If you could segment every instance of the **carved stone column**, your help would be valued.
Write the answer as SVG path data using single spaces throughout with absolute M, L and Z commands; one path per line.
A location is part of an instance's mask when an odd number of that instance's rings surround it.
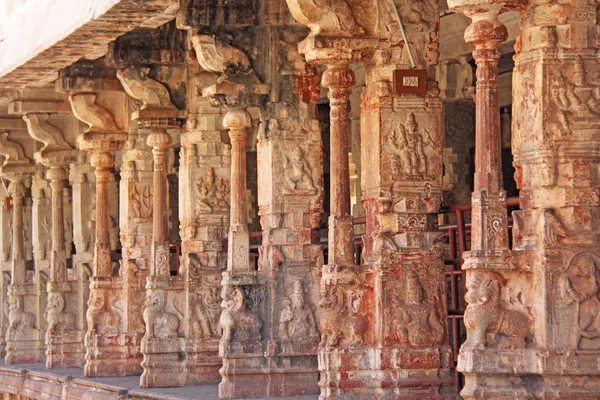
M 66 140 L 74 142 L 78 133 L 79 121 L 69 115 L 62 116 L 56 113 L 35 113 L 25 113 L 23 118 L 27 124 L 30 136 L 43 144 L 42 149 L 34 154 L 35 161 L 46 168 L 45 180 L 34 179 L 33 193 L 38 197 L 42 193 L 47 193 L 47 197 L 51 197 L 50 216 L 42 214 L 40 208 L 34 209 L 34 224 L 45 228 L 46 234 L 38 239 L 43 246 L 49 242 L 48 257 L 50 261 L 49 271 L 43 269 L 36 264 L 36 277 L 39 282 L 44 284 L 40 289 L 43 295 L 40 299 L 40 306 L 48 315 L 44 315 L 46 334 L 46 364 L 48 368 L 78 367 L 83 365 L 83 332 L 77 279 L 72 276 L 67 276 L 67 260 L 70 256 L 70 241 L 67 248 L 66 233 L 67 229 L 64 196 L 68 165 L 76 160 L 77 152 Z M 50 111 L 69 109 L 67 101 L 57 101 L 62 97 L 55 94 L 54 101 L 45 103 L 48 97 L 32 98 L 25 96 L 19 100 L 21 104 L 13 103 L 13 108 L 18 111 L 29 108 L 38 103 L 37 110 L 46 108 Z M 48 184 L 38 188 L 39 182 Z M 52 110 L 48 109 L 48 104 L 52 104 Z
M 5 187 L 1 185 L 0 190 L 0 244 L 1 248 L 0 259 L 0 270 L 2 274 L 0 282 L 0 358 L 4 358 L 6 354 L 6 345 L 5 334 L 8 326 L 9 302 L 8 290 L 10 283 L 11 264 L 12 234 L 12 209 L 8 207 L 11 205 L 10 195 Z
M 11 283 L 8 289 L 9 302 L 8 326 L 6 332 L 6 364 L 27 363 L 38 363 L 44 361 L 43 333 L 38 324 L 37 317 L 31 310 L 37 310 L 36 302 L 39 296 L 38 291 L 31 285 L 27 285 L 26 278 L 26 259 L 24 241 L 25 234 L 24 217 L 24 198 L 26 189 L 24 183 L 36 169 L 25 155 L 23 148 L 20 144 L 8 139 L 5 135 L 0 143 L 0 154 L 5 156 L 5 161 L 0 170 L 0 176 L 10 181 L 8 189 L 12 206 L 12 235 L 13 239 L 11 253 Z
M 528 2 L 521 14 L 521 33 L 517 39 L 513 83 L 512 138 L 516 182 L 520 192 L 520 211 L 513 212 L 513 251 L 511 261 L 514 271 L 500 286 L 502 290 L 500 313 L 509 319 L 494 336 L 510 345 L 495 351 L 495 359 L 511 360 L 509 365 L 503 362 L 491 364 L 493 343 L 487 342 L 485 348 L 462 361 L 462 369 L 472 374 L 471 384 L 462 392 L 469 398 L 500 397 L 508 394 L 533 397 L 578 398 L 594 398 L 600 390 L 600 341 L 597 322 L 600 314 L 598 295 L 600 291 L 598 276 L 600 265 L 598 214 L 600 210 L 598 170 L 600 157 L 599 148 L 600 109 L 599 104 L 600 65 L 598 61 L 598 3 L 585 1 L 557 2 Z M 519 326 L 521 335 L 510 335 Z
M 475 46 L 473 56 L 477 65 L 476 104 L 475 161 L 474 191 L 472 201 L 471 250 L 463 254 L 467 293 L 465 299 L 468 304 L 464 317 L 467 333 L 467 340 L 461 348 L 457 368 L 465 374 L 465 387 L 462 393 L 465 398 L 486 398 L 506 395 L 512 386 L 511 380 L 498 374 L 494 376 L 486 376 L 480 366 L 485 365 L 488 370 L 497 369 L 498 351 L 508 360 L 521 359 L 530 327 L 529 309 L 525 307 L 523 294 L 519 293 L 522 281 L 530 279 L 521 266 L 510 262 L 506 204 L 506 193 L 503 189 L 501 161 L 501 136 L 498 77 L 499 44 L 507 38 L 507 29 L 498 19 L 498 15 L 509 6 L 519 6 L 524 1 L 483 1 L 479 2 L 449 1 L 450 8 L 472 18 L 473 22 L 465 31 L 465 40 Z M 500 326 L 494 327 L 500 315 L 504 315 Z M 524 396 L 515 391 L 511 396 Z M 503 304 L 511 304 L 509 309 L 504 308 Z M 511 370 L 515 363 L 510 361 Z M 495 393 L 493 387 L 501 391 Z
M 221 278 L 227 262 L 226 241 L 229 223 L 231 148 L 223 139 L 224 135 L 222 123 L 224 110 L 210 106 L 208 98 L 193 99 L 198 114 L 190 113 L 187 132 L 182 133 L 181 144 L 179 181 L 180 217 L 183 264 L 180 271 L 184 276 L 186 288 L 186 325 L 188 382 L 209 382 L 218 383 L 221 379 L 219 371 L 223 363 L 218 355 L 218 349 L 221 332 L 219 323 L 221 312 Z
M 122 328 L 126 310 L 122 278 L 115 275 L 111 258 L 111 250 L 114 240 L 112 233 L 111 204 L 116 198 L 111 177 L 111 170 L 114 166 L 114 153 L 121 149 L 127 137 L 127 98 L 115 76 L 116 72 L 104 66 L 83 62 L 62 71 L 62 78 L 59 82 L 63 90 L 70 93 L 69 99 L 74 115 L 89 126 L 78 139 L 80 149 L 91 153 L 91 164 L 95 171 L 96 189 L 95 234 L 93 265 L 93 275 L 90 279 L 90 291 L 86 316 L 87 322 L 87 332 L 85 336 L 85 344 L 86 350 L 84 372 L 85 376 L 121 376 L 133 373 L 140 368 L 132 368 L 130 359 L 136 358 L 131 352 L 128 333 Z
M 185 362 L 180 356 L 185 347 L 185 340 L 182 340 L 184 328 L 181 306 L 184 298 L 183 281 L 180 276 L 171 277 L 170 255 L 168 238 L 169 198 L 166 157 L 173 140 L 166 129 L 179 129 L 186 113 L 173 108 L 143 108 L 134 117 L 143 129 L 151 129 L 147 142 L 152 149 L 154 160 L 153 234 L 152 251 L 153 264 L 147 279 L 145 308 L 143 314 L 146 331 L 141 343 L 141 350 L 143 354 L 142 366 L 144 370 L 140 380 L 140 387 L 164 387 L 183 386 L 186 381 L 187 373 Z M 130 88 L 130 95 L 134 94 Z

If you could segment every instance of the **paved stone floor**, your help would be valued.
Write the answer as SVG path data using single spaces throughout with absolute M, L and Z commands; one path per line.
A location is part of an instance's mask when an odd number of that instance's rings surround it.
M 187 385 L 182 388 L 150 389 L 143 389 L 139 387 L 139 376 L 100 378 L 88 378 L 83 376 L 83 369 L 77 368 L 62 369 L 50 370 L 46 369 L 44 364 L 14 364 L 7 367 L 2 359 L 0 366 L 4 368 L 13 368 L 16 370 L 24 370 L 44 372 L 46 374 L 53 374 L 59 376 L 70 376 L 77 379 L 81 379 L 90 382 L 95 382 L 138 393 L 159 394 L 168 396 L 168 399 L 189 399 L 218 400 L 218 389 L 217 385 Z M 315 400 L 319 396 L 300 396 L 296 397 L 287 397 L 283 399 L 306 400 Z M 264 398 L 261 400 L 269 400 L 273 398 Z

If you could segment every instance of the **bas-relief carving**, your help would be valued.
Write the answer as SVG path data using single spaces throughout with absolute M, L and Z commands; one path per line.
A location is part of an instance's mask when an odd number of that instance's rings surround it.
M 239 287 L 223 286 L 222 293 L 223 300 L 222 305 L 223 309 L 220 319 L 220 324 L 223 331 L 220 344 L 220 354 L 223 356 L 236 353 L 236 347 L 241 347 L 245 353 L 254 353 L 260 351 L 262 337 L 261 333 L 262 323 L 261 318 L 254 312 L 249 309 L 244 291 Z
M 150 68 L 140 68 L 132 66 L 117 71 L 117 77 L 120 81 L 128 95 L 142 102 L 141 110 L 145 109 L 149 107 L 176 108 L 171 101 L 169 92 L 165 85 L 149 77 Z
M 132 213 L 134 218 L 141 219 L 147 219 L 152 217 L 153 205 L 153 192 L 151 184 L 137 183 L 131 183 L 129 186 L 130 192 L 129 197 L 132 207 Z
M 390 145 L 387 154 L 394 175 L 401 179 L 412 180 L 421 180 L 430 179 L 437 169 L 431 164 L 436 162 L 433 151 L 436 145 L 434 138 L 426 127 L 420 127 L 415 114 L 411 112 L 407 116 L 405 122 L 399 122 L 394 120 L 393 125 L 392 133 L 387 139 Z
M 321 289 L 321 299 L 320 306 L 324 313 L 321 319 L 322 329 L 322 339 L 319 346 L 325 349 L 351 347 L 359 347 L 367 340 L 368 322 L 366 317 L 360 314 L 360 306 L 362 299 L 362 293 L 360 290 L 348 289 L 338 286 L 323 286 Z
M 201 287 L 201 291 L 198 294 L 198 299 L 194 305 L 194 311 L 196 320 L 194 322 L 194 328 L 199 336 L 203 338 L 220 338 L 221 334 L 220 319 L 222 310 L 221 305 L 221 287 L 217 283 L 211 284 L 207 282 Z
M 9 305 L 9 323 L 7 332 L 13 339 L 31 330 L 36 329 L 35 317 L 34 313 L 24 310 L 24 299 L 20 296 L 14 295 L 10 296 Z
M 578 58 L 574 65 L 564 67 L 549 74 L 549 91 L 551 102 L 550 115 L 552 116 L 549 130 L 559 139 L 569 134 L 574 130 L 595 129 L 600 126 L 600 90 L 598 86 L 600 82 L 600 71 L 594 64 L 586 67 L 582 59 Z
M 361 35 L 365 33 L 364 29 L 357 23 L 352 9 L 346 0 L 286 0 L 291 14 L 297 21 L 311 29 L 309 37 L 320 35 L 327 36 L 336 36 L 349 37 L 357 35 Z
M 203 175 L 195 182 L 195 187 L 199 200 L 197 213 L 225 213 L 229 212 L 230 184 L 226 179 L 216 176 L 214 168 L 206 168 Z
M 501 287 L 505 282 L 504 278 L 495 272 L 489 271 L 472 270 L 468 272 L 466 283 L 467 292 L 464 299 L 468 304 L 464 316 L 464 320 L 467 332 L 467 340 L 461 348 L 470 349 L 492 347 L 516 349 L 521 349 L 525 347 L 525 339 L 530 329 L 530 320 L 525 314 L 519 311 L 506 309 L 501 306 Z
M 47 309 L 48 321 L 48 327 L 49 331 L 60 333 L 77 329 L 77 318 L 76 314 L 67 310 L 65 306 L 65 299 L 62 293 L 51 292 L 48 297 Z
M 304 150 L 299 146 L 294 148 L 285 156 L 284 167 L 284 172 L 286 188 L 286 192 L 290 194 L 315 194 L 317 191 L 314 184 L 312 168 Z
M 307 294 L 300 279 L 293 283 L 291 292 L 286 295 L 283 300 L 279 317 L 279 335 L 282 341 L 283 351 L 305 350 L 310 348 L 319 342 L 319 335 L 313 309 L 307 301 Z
M 147 292 L 147 297 L 143 314 L 143 318 L 146 326 L 146 337 L 163 339 L 178 338 L 179 320 L 177 315 L 166 311 L 167 295 L 165 289 L 149 289 Z
M 412 268 L 406 272 L 402 291 L 392 285 L 388 298 L 389 302 L 386 306 L 385 317 L 386 334 L 390 336 L 391 341 L 401 346 L 430 346 L 442 344 L 444 337 L 444 329 L 434 305 L 428 302 L 428 296 L 418 275 Z
M 111 305 L 107 300 L 107 293 L 101 290 L 96 289 L 91 291 L 87 305 L 88 305 L 86 316 L 88 328 L 88 332 L 93 332 L 99 334 L 113 334 L 118 332 L 121 322 L 120 314 L 113 310 Z
M 600 260 L 596 254 L 583 252 L 576 255 L 570 261 L 565 270 L 558 278 L 555 290 L 556 296 L 554 303 L 556 323 L 555 332 L 555 341 L 558 345 L 567 349 L 600 349 L 600 305 L 599 294 Z

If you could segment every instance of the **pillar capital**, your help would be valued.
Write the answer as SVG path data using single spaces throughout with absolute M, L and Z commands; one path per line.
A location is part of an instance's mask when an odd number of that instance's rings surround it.
M 353 87 L 356 83 L 356 78 L 354 73 L 347 64 L 330 64 L 327 68 L 323 75 L 322 80 L 322 86 L 331 89 L 341 88 L 346 89 Z

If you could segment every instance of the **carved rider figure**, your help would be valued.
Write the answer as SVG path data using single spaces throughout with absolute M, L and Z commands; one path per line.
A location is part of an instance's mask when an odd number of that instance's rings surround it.
M 224 286 L 223 289 L 224 294 L 223 299 L 222 306 L 224 310 L 221 314 L 220 323 L 223 330 L 223 334 L 221 340 L 221 349 L 225 351 L 224 346 L 229 346 L 233 344 L 241 344 L 244 348 L 259 344 L 262 338 L 261 331 L 262 323 L 258 315 L 247 309 L 245 295 L 239 287 L 230 287 Z
M 443 339 L 444 332 L 443 327 L 439 320 L 437 312 L 433 305 L 425 302 L 425 291 L 416 273 L 411 268 L 408 272 L 406 277 L 404 295 L 404 304 L 396 309 L 396 318 L 393 324 L 393 328 L 399 340 L 403 344 L 408 344 L 414 346 L 428 346 L 441 343 Z
M 120 317 L 116 312 L 107 310 L 106 295 L 103 291 L 96 290 L 92 290 L 88 302 L 88 308 L 86 317 L 88 325 L 88 330 L 99 333 L 113 333 L 119 330 L 120 321 L 121 321 Z
M 423 135 L 419 132 L 419 128 L 414 113 L 409 113 L 406 124 L 400 124 L 398 131 L 395 132 L 395 152 L 398 156 L 399 166 L 401 175 L 414 177 L 415 176 L 425 176 L 427 173 L 427 158 L 424 152 L 424 146 L 431 144 L 431 138 L 424 142 Z
M 22 298 L 18 296 L 11 296 L 9 306 L 9 320 L 8 333 L 14 334 L 28 330 L 35 329 L 35 316 L 32 312 L 23 311 Z
M 303 190 L 315 193 L 316 191 L 312 178 L 312 170 L 309 163 L 305 157 L 303 151 L 300 147 L 295 147 L 285 158 L 285 177 L 287 186 L 289 190 Z
M 306 303 L 304 290 L 301 281 L 295 281 L 293 287 L 293 292 L 284 301 L 284 305 L 280 317 L 280 323 L 279 327 L 281 335 L 284 339 L 289 339 L 305 341 L 311 341 L 319 337 L 316 327 L 316 322 L 312 310 L 308 307 Z
M 62 293 L 52 292 L 48 296 L 47 310 L 48 320 L 48 330 L 63 333 L 61 332 L 77 329 L 76 322 L 77 319 L 75 314 L 65 310 L 65 301 Z

